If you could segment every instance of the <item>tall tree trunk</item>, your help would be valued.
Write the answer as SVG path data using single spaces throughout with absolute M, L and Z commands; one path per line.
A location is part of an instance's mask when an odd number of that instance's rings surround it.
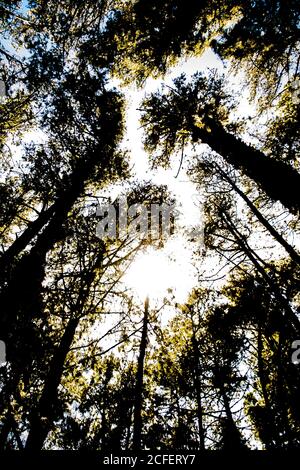
M 223 401 L 226 418 L 224 422 L 227 425 L 223 425 L 223 444 L 224 450 L 229 449 L 229 448 L 234 450 L 247 448 L 233 418 L 233 417 L 230 405 L 230 400 L 227 394 L 222 376 L 217 365 L 214 372 L 217 380 L 218 386 L 222 401 Z
M 61 381 L 63 373 L 64 364 L 74 338 L 79 319 L 77 318 L 70 320 L 66 328 L 57 350 L 53 356 L 40 400 L 39 401 L 37 409 L 33 411 L 30 423 L 30 429 L 26 444 L 26 449 L 35 450 L 41 450 L 48 434 L 52 427 L 55 414 L 55 407 L 57 400 L 58 387 Z
M 85 182 L 91 173 L 96 163 L 96 155 L 93 154 L 87 163 L 82 164 L 73 172 L 68 189 L 64 191 L 55 204 L 55 211 L 45 229 L 39 236 L 35 244 L 29 253 L 24 255 L 14 268 L 0 296 L 0 301 L 2 304 L 2 308 L 0 320 L 1 331 L 6 335 L 10 325 L 14 322 L 16 317 L 27 317 L 29 318 L 40 312 L 41 294 L 42 283 L 45 275 L 45 267 L 47 254 L 53 247 L 64 235 L 64 231 L 63 226 L 67 219 L 68 214 L 75 202 L 82 192 Z M 14 295 L 18 291 L 18 296 Z
M 300 197 L 299 193 L 300 183 L 300 174 L 292 167 L 283 162 L 273 159 L 262 152 L 247 144 L 237 137 L 225 130 L 223 126 L 212 118 L 207 116 L 202 119 L 204 124 L 203 128 L 198 127 L 194 124 L 192 128 L 193 138 L 194 142 L 200 140 L 210 146 L 210 148 L 219 154 L 229 163 L 235 168 L 241 171 L 259 185 L 261 188 L 272 200 L 279 201 L 293 213 L 300 213 Z
M 46 210 L 40 213 L 36 220 L 30 223 L 24 231 L 0 257 L 0 266 L 1 272 L 5 272 L 10 266 L 16 258 L 32 241 L 36 237 L 46 224 L 54 220 L 56 224 L 60 224 L 63 213 L 68 213 L 74 203 L 81 193 L 86 179 L 93 169 L 96 162 L 95 156 L 92 155 L 88 162 L 82 163 L 80 162 L 74 170 L 72 174 L 66 177 L 63 186 L 66 188 L 58 193 L 54 203 Z M 60 225 L 56 225 L 57 232 Z M 42 237 L 43 233 L 39 235 Z
M 235 191 L 246 203 L 252 212 L 261 223 L 269 232 L 273 237 L 286 251 L 290 256 L 293 261 L 300 265 L 300 255 L 296 251 L 278 232 L 267 220 L 263 215 L 256 207 L 243 191 L 239 189 L 232 179 L 217 165 L 215 163 L 214 167 L 215 166 L 220 174 L 232 187 Z
M 267 378 L 263 358 L 263 347 L 262 330 L 261 325 L 258 325 L 257 344 L 257 354 L 258 376 L 262 391 L 262 395 L 264 400 L 265 408 L 267 413 L 268 419 L 264 424 L 264 426 L 267 426 L 266 432 L 263 432 L 264 439 L 264 443 L 267 450 L 274 448 L 273 440 L 277 446 L 278 440 L 278 432 L 276 429 L 274 416 L 270 402 L 268 393 L 267 388 Z
M 0 267 L 1 277 L 12 264 L 15 259 L 29 244 L 38 234 L 43 227 L 47 224 L 55 212 L 56 204 L 54 203 L 51 207 L 41 212 L 38 217 L 34 221 L 30 222 L 28 226 L 24 231 L 12 244 L 0 257 Z
M 49 370 L 43 388 L 42 394 L 37 407 L 33 412 L 30 425 L 30 430 L 26 444 L 26 448 L 40 450 L 47 436 L 53 425 L 53 420 L 55 416 L 55 405 L 57 401 L 57 391 L 63 375 L 64 364 L 74 338 L 80 319 L 79 313 L 83 310 L 85 302 L 89 294 L 90 287 L 96 276 L 96 270 L 101 266 L 103 259 L 104 247 L 103 245 L 90 271 L 86 275 L 81 291 L 78 296 L 74 311 L 75 317 L 70 319 L 67 325 L 58 347 L 54 354 L 49 366 Z
M 135 395 L 134 406 L 134 415 L 133 438 L 133 450 L 137 451 L 141 449 L 142 422 L 142 415 L 143 393 L 144 364 L 145 357 L 146 353 L 148 330 L 149 306 L 149 298 L 147 297 L 145 302 L 144 309 L 143 325 L 142 330 L 142 334 L 139 351 L 137 374 L 136 375 Z
M 286 328 L 293 333 L 300 334 L 300 323 L 298 318 L 290 306 L 288 300 L 282 294 L 278 285 L 268 274 L 258 261 L 256 253 L 251 249 L 247 242 L 246 238 L 241 234 L 228 215 L 223 210 L 222 215 L 222 219 L 227 226 L 229 231 L 233 235 L 236 240 L 237 244 L 240 248 L 243 251 L 272 290 L 278 301 L 282 306 L 284 313 L 285 314 L 281 314 L 280 319 L 283 327 Z
M 194 370 L 195 374 L 194 379 L 194 385 L 196 394 L 197 406 L 197 415 L 199 435 L 199 448 L 201 451 L 205 450 L 205 432 L 203 422 L 203 412 L 202 397 L 201 374 L 200 355 L 196 338 L 195 333 L 193 331 L 192 340 L 194 355 Z

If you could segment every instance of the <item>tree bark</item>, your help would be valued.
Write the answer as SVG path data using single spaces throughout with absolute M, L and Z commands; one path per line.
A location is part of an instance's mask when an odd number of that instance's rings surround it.
M 219 370 L 218 365 L 216 365 L 214 373 L 217 380 L 218 386 L 220 393 L 224 406 L 226 417 L 226 426 L 223 430 L 224 450 L 229 449 L 245 449 L 247 448 L 233 418 L 230 405 L 230 401 L 227 395 L 223 379 Z
M 7 285 L 5 285 L 0 296 L 0 301 L 2 305 L 2 309 L 0 319 L 0 326 L 5 340 L 9 328 L 14 322 L 16 317 L 35 315 L 39 312 L 41 300 L 41 288 L 45 273 L 46 255 L 53 247 L 64 235 L 63 225 L 66 221 L 70 210 L 77 199 L 83 190 L 84 184 L 93 170 L 99 156 L 94 154 L 83 164 L 78 165 L 77 169 L 73 172 L 69 186 L 60 196 L 55 203 L 55 210 L 48 224 L 40 235 L 39 235 L 35 244 L 29 253 L 25 254 L 16 265 L 7 280 Z
M 133 439 L 133 450 L 138 452 L 141 448 L 142 422 L 142 415 L 143 393 L 144 364 L 145 357 L 146 353 L 147 342 L 148 328 L 149 306 L 149 301 L 148 296 L 145 302 L 143 324 L 142 330 L 142 334 L 139 351 L 137 374 L 136 375 L 135 397 L 134 406 L 134 416 Z
M 276 282 L 272 279 L 258 261 L 256 253 L 249 246 L 245 237 L 241 234 L 228 215 L 223 212 L 223 216 L 222 218 L 231 234 L 235 237 L 238 246 L 246 255 L 269 286 L 277 299 L 279 303 L 282 307 L 284 312 L 280 317 L 283 327 L 288 329 L 293 333 L 300 334 L 300 323 L 298 318 L 290 306 L 288 300 L 282 295 L 279 287 Z
M 80 319 L 71 319 L 66 328 L 59 346 L 52 359 L 49 370 L 38 405 L 37 409 L 33 411 L 31 419 L 30 429 L 25 448 L 31 450 L 41 450 L 45 440 L 53 424 L 53 419 L 55 416 L 55 406 L 57 399 L 57 395 L 58 387 L 61 381 L 65 360 L 70 348 L 75 335 L 76 329 Z
M 46 224 L 48 223 L 55 211 L 55 203 L 46 210 L 42 211 L 36 219 L 30 223 L 24 231 L 0 257 L 0 269 L 1 275 L 9 268 L 17 256 L 23 251 Z
M 279 201 L 293 213 L 300 213 L 300 197 L 299 193 L 300 183 L 300 176 L 298 172 L 290 166 L 283 162 L 273 159 L 262 152 L 247 144 L 237 137 L 225 130 L 223 126 L 210 117 L 207 116 L 203 118 L 204 127 L 201 128 L 194 124 L 192 130 L 193 140 L 196 141 L 200 140 L 220 155 L 235 168 L 241 171 L 259 185 L 260 187 L 272 200 Z
M 290 256 L 292 260 L 296 263 L 300 265 L 300 255 L 296 251 L 278 232 L 268 221 L 247 196 L 243 191 L 239 189 L 232 179 L 217 165 L 215 165 L 217 170 L 224 179 L 231 185 L 234 190 L 246 203 L 252 212 L 261 223 L 269 232 L 273 237 L 285 250 Z
M 101 265 L 103 258 L 103 251 L 101 250 L 96 259 L 90 272 L 87 273 L 84 284 L 88 287 L 87 291 L 83 288 L 77 299 L 74 313 L 75 317 L 70 319 L 67 325 L 59 345 L 52 358 L 46 380 L 44 384 L 42 394 L 37 407 L 33 412 L 30 425 L 30 429 L 26 444 L 26 449 L 41 450 L 45 440 L 53 425 L 53 421 L 55 416 L 55 406 L 57 399 L 57 391 L 63 375 L 64 364 L 74 338 L 80 319 L 80 313 L 84 307 L 84 303 L 89 294 L 89 289 L 95 277 L 97 268 Z
M 200 451 L 205 451 L 205 432 L 203 424 L 203 409 L 201 391 L 202 393 L 201 380 L 201 375 L 200 356 L 197 341 L 195 336 L 195 332 L 193 332 L 192 339 L 193 348 L 194 352 L 194 366 L 195 372 L 194 383 L 196 395 L 197 405 L 197 415 L 199 435 L 199 447 Z

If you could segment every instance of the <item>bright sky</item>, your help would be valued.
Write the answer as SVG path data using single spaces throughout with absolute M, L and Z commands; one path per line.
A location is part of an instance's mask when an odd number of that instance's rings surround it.
M 124 281 L 128 287 L 132 288 L 133 292 L 142 300 L 148 295 L 158 303 L 166 296 L 168 288 L 172 288 L 176 301 L 181 304 L 186 301 L 190 292 L 197 282 L 196 269 L 191 263 L 193 251 L 196 247 L 195 243 L 184 243 L 181 236 L 175 232 L 175 236 L 165 244 L 164 248 L 157 251 L 150 248 L 148 253 L 138 256 L 125 276 Z M 133 170 L 138 180 L 149 180 L 156 184 L 166 184 L 181 205 L 181 215 L 180 226 L 189 226 L 202 223 L 201 212 L 201 206 L 199 206 L 199 193 L 195 185 L 190 182 L 186 176 L 184 164 L 180 173 L 176 179 L 180 163 L 180 156 L 174 157 L 171 168 L 167 170 L 162 169 L 151 171 L 149 157 L 144 151 L 142 142 L 143 138 L 143 131 L 140 127 L 139 119 L 140 115 L 137 110 L 140 106 L 144 96 L 157 90 L 162 84 L 161 80 L 148 79 L 143 90 L 138 90 L 133 87 L 126 89 L 126 96 L 128 100 L 127 121 L 127 137 L 126 146 L 131 150 Z M 199 71 L 203 71 L 209 68 L 218 69 L 221 73 L 224 65 L 212 51 L 208 50 L 201 57 L 182 60 L 165 78 L 163 82 L 172 86 L 172 80 L 184 72 L 188 77 Z
M 135 293 L 143 297 L 152 290 L 154 298 L 163 298 L 168 288 L 172 287 L 177 302 L 182 303 L 186 300 L 191 290 L 198 282 L 198 270 L 217 276 L 220 268 L 218 257 L 199 259 L 197 267 L 192 264 L 193 252 L 198 246 L 194 243 L 183 243 L 183 239 L 179 236 L 171 240 L 158 254 L 150 250 L 148 255 L 141 254 L 133 264 L 125 278 L 126 285 L 131 286 Z M 159 170 L 151 171 L 148 156 L 145 152 L 142 145 L 143 133 L 139 123 L 139 108 L 144 95 L 157 90 L 162 84 L 161 80 L 148 79 L 143 90 L 138 90 L 132 87 L 126 90 L 126 96 L 129 100 L 127 115 L 127 140 L 126 145 L 131 151 L 133 168 L 139 180 L 149 179 L 155 184 L 166 184 L 177 200 L 182 206 L 181 211 L 183 215 L 182 224 L 186 226 L 201 222 L 201 211 L 199 207 L 199 191 L 187 178 L 184 163 L 178 178 L 176 178 L 180 163 L 180 155 L 174 156 L 170 170 Z M 163 80 L 168 85 L 172 85 L 172 80 L 184 72 L 188 77 L 198 72 L 204 72 L 210 69 L 216 69 L 221 74 L 225 71 L 229 82 L 230 91 L 239 98 L 238 105 L 233 117 L 246 120 L 249 125 L 249 118 L 255 115 L 255 104 L 249 105 L 249 90 L 241 87 L 244 77 L 240 74 L 232 75 L 224 63 L 209 49 L 200 57 L 196 57 L 181 61 Z M 260 242 L 260 254 L 263 255 L 264 250 L 268 256 L 269 244 L 269 239 L 264 248 Z M 254 242 L 261 241 L 255 231 L 251 236 Z M 245 140 L 255 144 L 252 137 L 242 135 Z M 283 220 L 283 232 L 287 226 L 288 220 Z M 290 240 L 288 230 L 285 236 L 293 245 L 294 240 Z M 237 210 L 241 210 L 242 206 L 238 200 Z M 200 144 L 197 149 L 198 155 L 202 148 Z M 272 253 L 276 257 L 276 251 Z

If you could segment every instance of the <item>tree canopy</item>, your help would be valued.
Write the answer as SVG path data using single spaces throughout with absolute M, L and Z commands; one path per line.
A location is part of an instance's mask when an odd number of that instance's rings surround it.
M 299 153 L 300 63 L 299 6 L 296 0 L 215 1 L 165 0 L 75 1 L 31 0 L 27 2 L 0 0 L 0 235 L 0 340 L 6 344 L 6 361 L 0 364 L 0 450 L 140 450 L 144 449 L 170 451 L 203 450 L 294 449 L 300 447 L 300 340 Z M 190 275 L 182 269 L 175 280 L 157 263 L 153 272 L 146 264 L 136 276 L 136 287 L 128 284 L 127 272 L 151 249 L 181 267 L 182 249 L 187 247 L 194 282 L 182 301 L 178 293 Z M 185 188 L 174 194 L 174 185 L 182 174 L 202 204 L 196 208 L 202 229 L 197 231 L 198 218 L 185 211 L 193 230 L 184 229 L 178 221 L 183 203 L 192 204 Z M 155 297 L 152 279 L 168 284 L 163 294 Z M 100 239 L 98 231 L 99 216 L 106 222 L 107 236 Z M 144 159 L 147 169 L 141 177 L 136 163 Z M 138 287 L 143 278 L 147 294 L 143 297 Z M 215 68 L 202 62 L 209 53 Z M 126 222 L 120 201 L 127 201 Z

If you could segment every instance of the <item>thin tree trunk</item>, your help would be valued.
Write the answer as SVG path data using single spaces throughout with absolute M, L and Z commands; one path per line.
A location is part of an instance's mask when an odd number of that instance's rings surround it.
M 218 166 L 220 165 L 215 165 L 217 170 L 220 174 L 232 187 L 235 191 L 246 203 L 255 216 L 274 238 L 286 251 L 290 256 L 293 261 L 300 265 L 300 255 L 296 251 L 278 232 L 267 220 L 242 190 L 240 190 L 230 177 Z
M 258 373 L 259 380 L 261 387 L 266 411 L 269 418 L 272 422 L 269 422 L 264 425 L 272 427 L 272 431 L 270 434 L 270 429 L 267 429 L 265 435 L 268 436 L 272 435 L 272 437 L 277 443 L 277 432 L 274 432 L 275 423 L 273 413 L 270 404 L 267 388 L 267 379 L 265 369 L 263 362 L 262 352 L 263 348 L 261 327 L 262 326 L 258 325 L 257 348 Z M 275 447 L 272 443 L 272 439 L 264 440 L 267 451 Z
M 136 377 L 135 395 L 134 408 L 134 415 L 133 438 L 133 450 L 137 451 L 141 449 L 142 422 L 142 415 L 143 393 L 144 364 L 145 357 L 146 353 L 147 342 L 148 328 L 149 306 L 149 298 L 147 297 L 145 302 L 144 311 L 143 325 L 142 330 L 142 335 L 140 345 L 138 361 L 138 365 Z
M 246 255 L 256 268 L 265 280 L 275 295 L 278 301 L 281 305 L 286 315 L 281 315 L 282 325 L 291 330 L 296 334 L 300 334 L 300 323 L 298 318 L 295 314 L 291 308 L 287 299 L 281 294 L 280 289 L 277 285 L 266 272 L 264 268 L 261 266 L 257 260 L 256 255 L 253 251 L 249 246 L 244 236 L 239 232 L 237 228 L 232 222 L 228 216 L 223 211 L 223 215 L 222 219 L 226 224 L 231 234 L 235 237 L 236 241 L 240 248 Z
M 97 268 L 99 268 L 103 260 L 103 251 L 101 250 L 96 259 L 90 272 L 87 273 L 81 292 L 78 296 L 75 308 L 75 318 L 70 318 L 59 345 L 52 358 L 46 380 L 43 387 L 43 391 L 36 410 L 33 412 L 30 430 L 26 444 L 26 449 L 40 450 L 42 447 L 53 425 L 53 419 L 55 415 L 55 406 L 57 399 L 57 392 L 63 375 L 63 371 L 66 358 L 72 344 L 80 318 L 79 312 L 82 312 L 85 301 L 89 294 L 89 289 L 95 277 Z
M 197 415 L 199 435 L 199 447 L 200 451 L 205 450 L 205 432 L 203 422 L 203 409 L 201 391 L 202 393 L 201 380 L 201 375 L 200 356 L 196 338 L 193 331 L 192 340 L 193 347 L 194 353 L 194 368 L 195 370 L 194 385 L 196 393 L 197 407 Z

